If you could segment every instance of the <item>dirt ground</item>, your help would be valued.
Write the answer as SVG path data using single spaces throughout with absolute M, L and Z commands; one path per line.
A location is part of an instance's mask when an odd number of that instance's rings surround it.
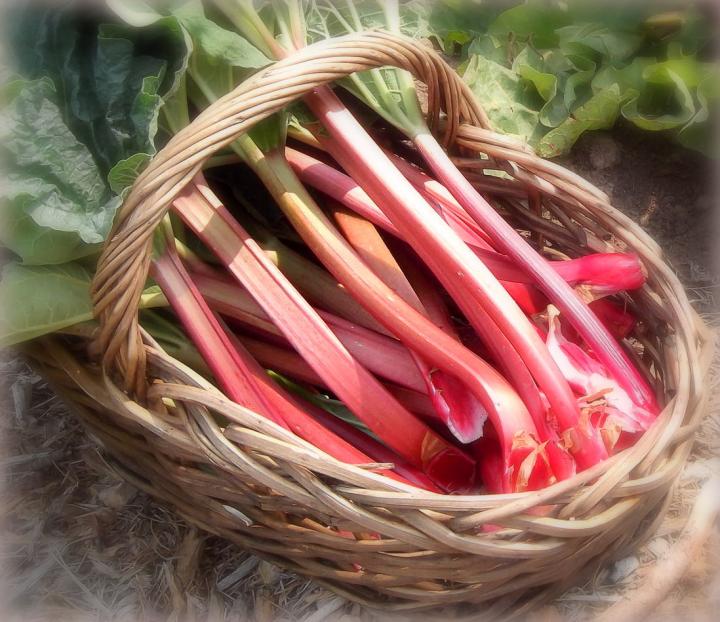
M 20 360 L 9 355 L 0 365 L 2 405 L 0 416 L 0 437 L 6 441 L 0 454 L 2 543 L 0 614 L 7 620 L 259 620 L 302 620 L 306 621 L 378 619 L 305 580 L 289 574 L 214 537 L 208 537 L 174 517 L 172 513 L 116 477 L 103 460 L 103 456 L 61 404 Z M 611 133 L 584 136 L 566 163 L 610 194 L 616 205 L 645 226 L 660 243 L 685 283 L 697 308 L 715 323 L 720 283 L 712 259 L 717 220 L 710 162 L 676 147 L 663 139 L 622 128 Z M 714 391 L 712 414 L 703 429 L 668 516 L 658 532 L 637 554 L 608 566 L 585 585 L 572 590 L 538 614 L 542 620 L 585 620 L 622 598 L 623 593 L 640 583 L 657 561 L 665 558 L 684 524 L 698 487 L 717 469 L 720 424 L 719 391 Z M 716 533 L 657 613 L 657 619 L 711 620 L 720 604 L 719 539 Z M 710 381 L 715 388 L 720 381 L 719 364 Z

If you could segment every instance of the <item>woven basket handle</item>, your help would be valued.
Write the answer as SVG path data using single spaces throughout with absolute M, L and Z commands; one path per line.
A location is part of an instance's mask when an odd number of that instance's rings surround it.
M 440 109 L 446 113 L 442 139 L 446 145 L 452 144 L 460 122 L 487 128 L 487 118 L 468 88 L 438 54 L 418 42 L 405 37 L 374 30 L 331 39 L 309 46 L 262 70 L 210 106 L 189 125 L 172 138 L 137 179 L 117 215 L 112 229 L 99 260 L 92 286 L 93 311 L 101 326 L 95 346 L 102 355 L 104 369 L 117 371 L 124 377 L 126 388 L 137 395 L 142 395 L 146 386 L 145 353 L 138 321 L 138 305 L 148 274 L 151 258 L 153 233 L 175 198 L 209 158 L 258 123 L 314 89 L 356 72 L 386 66 L 402 68 L 427 85 L 428 123 L 434 132 L 438 127 Z

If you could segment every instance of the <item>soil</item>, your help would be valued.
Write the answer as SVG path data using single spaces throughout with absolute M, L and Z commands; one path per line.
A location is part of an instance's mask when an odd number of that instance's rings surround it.
M 2 549 L 0 609 L 5 604 L 4 620 L 307 620 L 311 621 L 371 619 L 370 615 L 310 582 L 284 572 L 216 538 L 205 536 L 117 478 L 93 443 L 44 384 L 19 359 L 9 356 L 1 366 L 0 438 L 6 440 L 0 456 L 4 497 L 0 512 Z M 664 249 L 689 290 L 698 309 L 713 320 L 720 281 L 712 259 L 716 219 L 711 164 L 702 157 L 679 148 L 661 137 L 622 128 L 611 133 L 597 133 L 583 137 L 564 163 L 609 193 L 615 205 L 647 228 Z M 670 513 L 655 537 L 635 555 L 609 566 L 586 585 L 571 591 L 537 615 L 548 620 L 586 620 L 619 598 L 639 581 L 656 560 L 665 556 L 683 525 L 698 485 L 717 467 L 718 412 L 716 399 Z M 714 619 L 711 613 L 720 605 L 717 555 L 708 554 L 695 560 L 686 578 L 657 612 L 658 619 L 674 619 L 682 615 L 694 620 Z M 720 375 L 715 373 L 711 381 L 715 387 Z
M 700 154 L 680 148 L 661 135 L 641 131 L 627 124 L 610 132 L 596 132 L 583 135 L 574 148 L 571 157 L 560 161 L 608 193 L 614 206 L 642 224 L 665 251 L 669 261 L 688 288 L 704 288 L 718 286 L 720 275 L 714 257 L 720 213 L 717 209 L 717 190 L 713 175 L 715 163 Z

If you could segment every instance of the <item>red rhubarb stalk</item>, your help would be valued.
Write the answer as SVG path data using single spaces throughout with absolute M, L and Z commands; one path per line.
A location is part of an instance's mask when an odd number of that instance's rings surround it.
M 275 237 L 263 235 L 261 239 L 255 238 L 258 243 L 286 277 L 294 284 L 303 295 L 307 299 L 317 307 L 331 311 L 336 315 L 354 323 L 377 332 L 385 333 L 385 329 L 351 298 L 340 284 L 324 269 L 283 244 Z
M 433 306 L 434 319 L 430 316 L 419 295 L 408 280 L 374 225 L 363 218 L 342 208 L 336 203 L 331 203 L 331 211 L 340 228 L 359 256 L 375 274 L 410 306 L 427 317 L 448 334 L 458 339 L 446 315 L 438 307 L 439 301 L 430 295 L 431 288 L 423 287 L 420 292 L 424 298 L 430 299 Z M 462 442 L 473 441 L 481 435 L 487 413 L 475 396 L 456 378 L 440 369 L 433 369 L 423 357 L 411 351 L 415 363 L 426 385 L 428 394 L 439 416 L 453 434 Z
M 258 376 L 257 371 L 248 368 L 231 343 L 228 337 L 186 272 L 172 244 L 168 243 L 164 247 L 163 252 L 152 261 L 151 273 L 175 311 L 204 360 L 222 388 L 230 398 L 245 407 L 266 416 L 280 425 L 287 427 L 281 414 L 272 407 L 265 399 L 257 385 Z
M 497 372 L 441 330 L 401 298 L 371 271 L 358 257 L 300 183 L 279 151 L 264 155 L 246 141 L 244 147 L 247 159 L 259 174 L 295 228 L 318 258 L 364 307 L 412 350 L 423 356 L 431 364 L 462 380 L 478 398 L 499 427 L 507 455 L 517 432 L 534 434 L 534 426 L 522 402 Z
M 272 382 L 264 370 L 233 336 L 227 333 L 210 309 L 177 256 L 173 245 L 167 244 L 160 255 L 152 261 L 152 274 L 184 326 L 204 360 L 222 388 L 233 401 L 269 418 L 339 460 L 352 464 L 369 464 L 379 459 L 364 454 L 362 450 L 323 426 L 314 418 L 307 414 L 297 399 Z M 387 471 L 380 472 L 403 483 L 410 483 L 402 477 Z M 413 483 L 422 487 L 422 480 L 416 477 Z M 434 486 L 427 489 L 435 490 Z
M 547 340 L 548 348 L 573 389 L 584 399 L 599 396 L 604 404 L 603 408 L 613 413 L 610 421 L 621 429 L 631 433 L 647 429 L 655 419 L 653 414 L 635 404 L 617 381 L 609 375 L 604 365 L 576 344 L 568 340 L 563 334 L 560 319 L 560 313 L 552 304 L 548 309 L 548 325 Z M 607 438 L 607 434 L 602 435 Z
M 195 179 L 174 202 L 174 208 L 190 228 L 218 257 L 235 277 L 251 294 L 294 347 L 356 416 L 390 447 L 416 467 L 421 468 L 442 488 L 449 491 L 469 489 L 472 485 L 474 467 L 472 459 L 440 437 L 403 408 L 369 372 L 355 360 L 323 321 L 246 232 L 232 217 L 201 179 Z
M 547 421 L 547 409 L 527 368 L 507 339 L 478 304 L 471 304 L 461 307 L 466 315 L 481 332 L 484 341 L 488 344 L 495 359 L 520 395 L 532 416 L 541 440 L 557 441 L 557 434 L 549 428 Z M 287 148 L 285 152 L 289 157 L 294 169 L 306 181 L 391 232 L 398 233 L 394 226 L 389 227 L 383 222 L 385 217 L 368 195 L 347 175 L 301 152 Z M 547 303 L 546 298 L 539 292 L 534 292 L 527 286 L 510 283 L 507 287 L 536 312 L 544 310 Z M 464 398 L 452 377 L 439 378 L 438 383 L 445 382 L 445 392 L 436 393 L 437 397 L 447 396 L 458 399 Z M 438 409 L 446 408 L 443 419 L 449 421 L 451 428 L 458 432 L 457 424 L 450 420 L 450 408 L 461 412 L 472 404 L 444 404 L 436 397 Z M 436 314 L 432 321 L 446 332 L 454 334 L 447 320 Z M 382 271 L 388 262 L 387 258 L 379 261 L 371 257 L 364 258 Z M 568 460 L 564 460 L 562 473 L 571 473 L 572 469 Z M 426 300 L 430 299 L 432 288 L 426 285 L 423 289 Z M 354 244 L 356 250 L 367 246 L 367 239 Z M 456 300 L 463 300 L 462 290 L 455 288 Z M 407 261 L 405 270 L 412 269 Z
M 396 383 L 411 389 L 422 392 L 425 386 L 406 348 L 398 341 L 353 324 L 330 313 L 315 309 L 317 313 L 327 324 L 343 345 L 360 363 L 374 373 Z M 194 275 L 194 279 L 198 287 L 213 309 L 225 316 L 269 335 L 282 335 L 281 331 L 272 321 L 250 294 L 233 283 L 202 275 Z
M 254 358 L 262 365 L 292 379 L 324 389 L 328 388 L 318 374 L 294 351 L 285 347 L 245 335 L 237 335 L 237 337 Z M 402 386 L 384 382 L 383 384 L 392 395 L 409 411 L 425 418 L 437 418 L 437 415 L 427 395 Z
M 441 180 L 467 212 L 493 240 L 499 250 L 509 256 L 526 272 L 532 276 L 536 284 L 561 311 L 616 380 L 630 396 L 637 406 L 657 414 L 658 409 L 653 391 L 614 338 L 568 284 L 492 207 L 473 187 L 454 165 L 443 149 L 429 133 L 421 133 L 413 138 L 413 142 L 437 177 Z
M 503 444 L 504 457 L 513 458 L 512 448 L 517 436 L 532 437 L 536 433 L 534 424 L 523 403 L 503 378 L 492 368 L 410 306 L 378 278 L 353 251 L 295 176 L 280 151 L 263 154 L 246 140 L 243 146 L 246 158 L 259 174 L 294 227 L 321 262 L 376 319 L 383 324 L 411 350 L 417 352 L 431 364 L 456 377 L 472 391 L 492 418 Z M 517 471 L 522 465 L 507 463 L 507 471 Z
M 593 464 L 607 456 L 602 441 L 580 422 L 579 411 L 568 385 L 526 317 L 486 267 L 393 165 L 360 125 L 329 89 L 323 88 L 315 91 L 304 99 L 331 135 L 332 141 L 324 140 L 329 152 L 366 191 L 376 204 L 382 204 L 384 212 L 411 246 L 416 250 L 453 297 L 462 295 L 458 302 L 466 301 L 463 311 L 474 303 L 489 315 L 520 356 L 548 400 L 562 430 L 578 428 L 578 442 L 571 448 L 582 469 Z M 484 332 L 483 326 L 472 323 L 477 332 Z
M 446 220 L 501 282 L 534 283 L 533 279 L 507 256 L 492 249 L 487 242 L 487 237 L 470 218 L 445 187 L 399 157 L 388 154 L 401 172 L 429 201 L 445 207 L 444 211 L 440 209 Z M 623 291 L 636 289 L 644 284 L 646 275 L 637 255 L 629 253 L 595 253 L 578 258 L 562 261 L 549 261 L 550 266 L 571 285 L 586 284 L 598 295 L 608 295 Z M 303 152 L 287 147 L 285 153 L 295 172 L 303 182 L 321 191 L 389 233 L 402 238 L 396 228 L 364 191 L 352 178 L 331 166 Z

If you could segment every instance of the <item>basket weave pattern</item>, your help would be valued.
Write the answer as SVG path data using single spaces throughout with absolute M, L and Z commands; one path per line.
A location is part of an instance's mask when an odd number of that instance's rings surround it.
M 638 544 L 662 518 L 702 416 L 705 397 L 704 376 L 710 356 L 710 339 L 673 272 L 663 263 L 661 250 L 638 226 L 611 206 L 607 196 L 571 172 L 535 156 L 530 148 L 491 130 L 486 116 L 455 72 L 436 53 L 412 40 L 372 31 L 315 44 L 265 69 L 208 108 L 161 151 L 137 181 L 121 209 L 100 260 L 93 287 L 93 300 L 100 327 L 93 343 L 47 338 L 29 345 L 28 352 L 42 372 L 107 451 L 118 471 L 135 485 L 174 506 L 187 520 L 285 567 L 311 577 L 354 601 L 404 610 L 452 603 L 491 601 L 487 617 L 525 610 L 574 584 L 600 564 Z M 164 353 L 138 324 L 137 309 L 150 264 L 152 233 L 172 202 L 208 158 L 258 122 L 314 89 L 356 71 L 383 66 L 402 67 L 427 86 L 428 120 L 469 178 L 522 229 L 531 232 L 535 241 L 574 257 L 588 251 L 629 250 L 640 255 L 649 273 L 648 284 L 628 300 L 642 321 L 642 331 L 634 336 L 644 346 L 640 360 L 667 405 L 654 426 L 633 447 L 572 478 L 538 492 L 500 495 L 444 496 L 410 488 L 376 474 L 371 467 L 342 464 L 287 431 L 227 399 L 213 384 Z M 505 170 L 511 179 L 484 176 L 482 167 Z M 530 511 L 536 505 L 552 506 L 542 517 Z M 502 529 L 484 533 L 483 525 L 497 525 Z

